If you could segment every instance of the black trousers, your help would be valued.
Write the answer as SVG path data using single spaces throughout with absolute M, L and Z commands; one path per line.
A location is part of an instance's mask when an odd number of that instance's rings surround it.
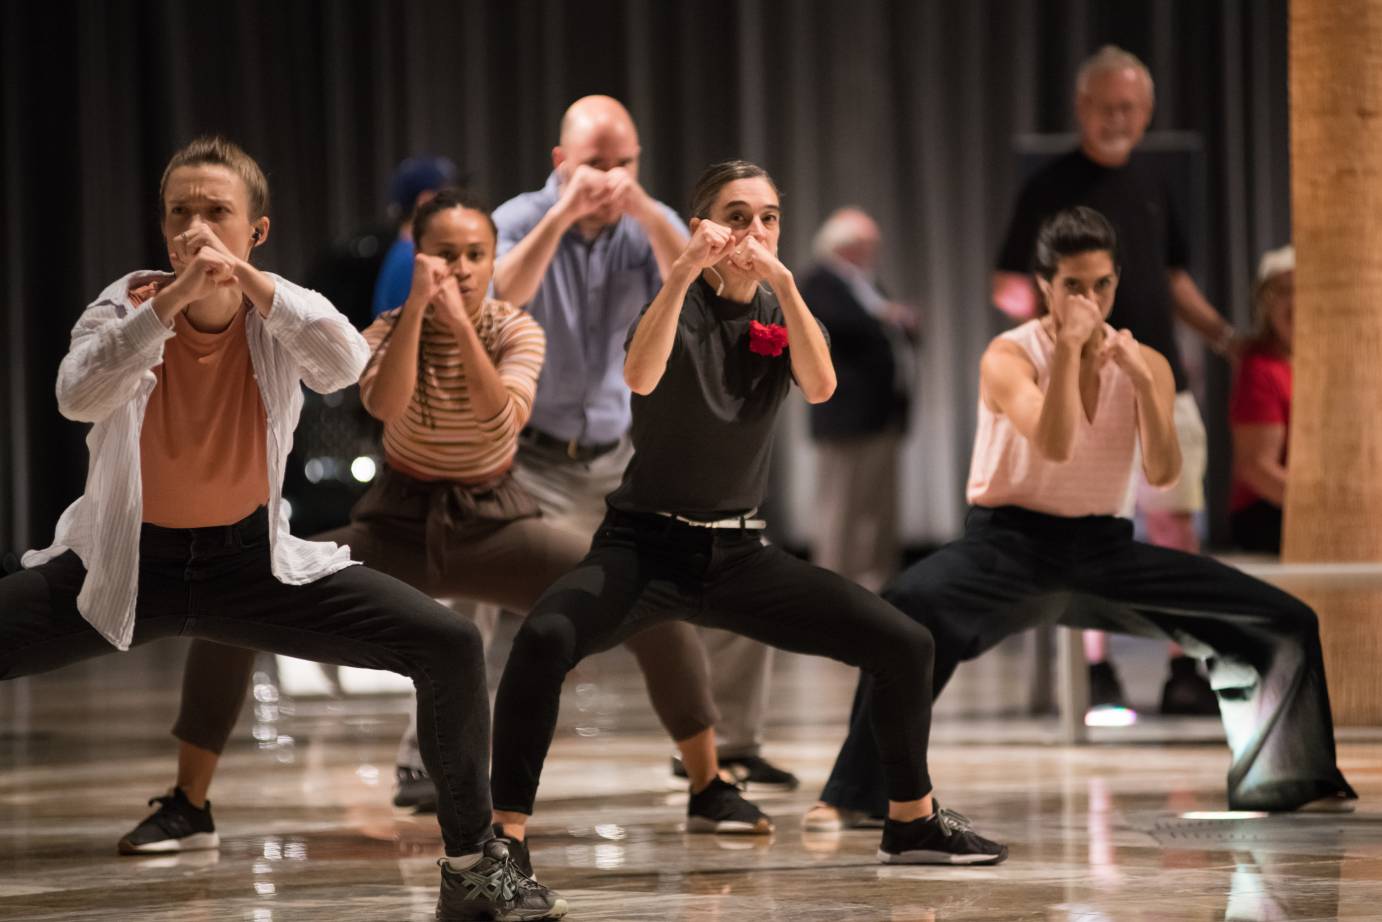
M 334 664 L 390 670 L 412 677 L 416 689 L 423 760 L 439 787 L 439 818 L 448 855 L 470 853 L 491 836 L 487 772 L 489 717 L 481 639 L 475 627 L 408 585 L 361 566 L 353 566 L 303 586 L 282 585 L 271 573 L 267 516 L 262 508 L 236 525 L 191 529 L 170 529 L 147 525 L 141 531 L 138 597 L 133 645 L 180 635 Z M 69 552 L 41 566 L 0 579 L 0 680 L 37 674 L 115 650 L 78 612 L 76 600 L 87 571 L 75 553 Z
M 930 630 L 935 639 L 934 693 L 938 695 L 960 662 L 977 657 L 1008 636 L 1046 622 L 1172 640 L 1208 663 L 1232 754 L 1228 778 L 1228 803 L 1232 809 L 1288 810 L 1333 793 L 1355 796 L 1336 766 L 1333 728 L 1315 613 L 1308 606 L 1276 588 L 1208 558 L 1134 542 L 1130 521 L 1112 517 L 1060 518 L 1015 507 L 975 508 L 968 513 L 965 536 L 911 567 L 884 590 L 884 597 Z M 850 730 L 821 798 L 830 804 L 880 815 L 885 806 L 879 759 L 866 728 L 878 694 L 864 675 L 856 693 Z
M 596 535 L 587 558 L 544 592 L 517 635 L 499 687 L 495 713 L 492 789 L 496 809 L 531 814 L 543 765 L 556 725 L 560 690 L 567 672 L 586 656 L 610 648 L 636 632 L 675 619 L 728 630 L 788 651 L 827 656 L 862 668 L 876 683 L 871 719 L 888 798 L 914 801 L 931 791 L 925 758 L 929 732 L 932 642 L 927 631 L 858 585 L 764 544 L 758 532 L 699 528 L 654 515 L 634 515 L 611 510 Z

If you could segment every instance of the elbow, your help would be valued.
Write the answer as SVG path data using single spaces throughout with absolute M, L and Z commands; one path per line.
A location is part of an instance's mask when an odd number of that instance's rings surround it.
M 367 413 L 385 425 L 392 424 L 402 415 L 406 407 L 406 403 L 391 404 L 387 402 L 378 402 L 361 393 L 361 403 Z
M 829 401 L 835 392 L 837 385 L 836 377 L 832 374 L 822 381 L 809 388 L 803 388 L 803 394 L 807 402 L 812 405 L 821 404 Z
M 94 401 L 78 387 L 66 382 L 60 378 L 56 388 L 56 396 L 59 412 L 66 419 L 80 423 L 98 423 L 103 415 Z
M 624 379 L 626 384 L 632 392 L 641 396 L 647 396 L 656 388 L 661 376 L 661 371 L 655 374 L 648 371 L 636 368 L 632 363 L 626 362 L 624 369 Z
M 1146 466 L 1144 471 L 1148 484 L 1153 487 L 1162 489 L 1171 487 L 1178 481 L 1181 473 L 1181 459 L 1177 457 L 1158 466 Z
M 1055 443 L 1049 440 L 1037 438 L 1033 440 L 1033 444 L 1039 456 L 1047 462 L 1058 464 L 1065 464 L 1072 460 L 1074 455 L 1073 442 Z

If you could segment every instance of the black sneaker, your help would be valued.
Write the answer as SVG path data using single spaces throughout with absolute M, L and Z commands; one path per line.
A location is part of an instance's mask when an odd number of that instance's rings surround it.
M 492 840 L 486 844 L 479 863 L 465 870 L 454 870 L 444 859 L 438 862 L 442 870 L 440 892 L 435 914 L 437 922 L 459 922 L 463 920 L 495 920 L 499 922 L 530 922 L 561 919 L 569 909 L 565 900 L 525 875 L 516 867 L 504 843 Z
M 1089 705 L 1091 709 L 1103 707 L 1129 708 L 1121 683 L 1112 663 L 1106 662 L 1089 664 Z
M 773 822 L 755 805 L 744 798 L 738 786 L 716 777 L 699 793 L 691 792 L 688 803 L 686 830 L 691 833 L 717 833 L 763 835 L 773 832 Z
M 215 849 L 220 845 L 212 817 L 210 800 L 200 810 L 192 806 L 181 789 L 175 787 L 172 794 L 156 797 L 147 802 L 151 806 L 158 804 L 157 809 L 120 840 L 117 847 L 120 854 L 129 855 Z
M 724 758 L 720 760 L 721 767 L 737 780 L 746 790 L 789 791 L 796 790 L 800 783 L 798 778 L 790 772 L 777 766 L 758 756 L 739 758 Z M 688 774 L 680 757 L 674 756 L 672 760 L 672 772 L 677 778 L 688 779 Z
M 437 813 L 437 793 L 434 783 L 425 770 L 396 766 L 396 790 L 393 803 L 396 808 L 413 808 L 417 813 L 432 814 Z
M 720 760 L 722 767 L 748 790 L 792 791 L 798 788 L 800 784 L 799 780 L 794 774 L 773 764 L 757 755 L 743 758 L 732 758 Z
M 1217 697 L 1209 683 L 1198 671 L 1196 661 L 1189 656 L 1176 656 L 1169 661 L 1169 674 L 1162 691 L 1160 711 L 1163 715 L 1216 716 L 1220 713 Z
M 537 878 L 533 871 L 530 854 L 525 841 L 512 838 L 504 833 L 502 824 L 495 823 L 492 828 L 495 839 L 503 843 L 508 850 L 510 858 L 518 869 L 525 875 L 535 881 Z
M 962 865 L 997 864 L 1006 859 L 1008 851 L 1006 846 L 988 840 L 974 833 L 969 820 L 957 813 L 942 809 L 937 802 L 932 816 L 909 822 L 899 822 L 889 819 L 885 823 L 877 860 L 885 864 L 945 864 Z

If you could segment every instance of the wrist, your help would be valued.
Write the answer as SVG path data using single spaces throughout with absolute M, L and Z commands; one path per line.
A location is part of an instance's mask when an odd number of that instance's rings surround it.
M 564 232 L 576 223 L 579 219 L 579 215 L 576 211 L 572 199 L 562 196 L 549 212 L 557 229 Z
M 1209 342 L 1209 348 L 1217 355 L 1224 356 L 1228 354 L 1237 337 L 1237 332 L 1232 324 L 1226 323 L 1215 338 Z
M 639 187 L 635 187 L 629 194 L 629 203 L 625 209 L 627 213 L 641 224 L 646 225 L 657 216 L 658 212 L 655 201 Z

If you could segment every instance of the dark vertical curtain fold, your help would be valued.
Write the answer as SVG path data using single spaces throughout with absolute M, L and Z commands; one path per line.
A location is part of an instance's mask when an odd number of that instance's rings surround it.
M 268 267 L 298 278 L 326 244 L 381 216 L 392 164 L 413 151 L 439 151 L 455 159 L 494 202 L 544 181 L 561 110 L 582 93 L 607 92 L 627 101 L 642 129 L 645 185 L 680 210 L 697 172 L 710 160 L 737 155 L 761 161 L 778 177 L 787 196 L 783 253 L 801 266 L 816 223 L 833 207 L 854 202 L 877 214 L 887 234 L 885 280 L 895 294 L 925 306 L 927 321 L 915 431 L 907 449 L 903 523 L 911 541 L 945 540 L 958 529 L 976 393 L 976 357 L 1001 323 L 987 302 L 989 266 L 1015 192 L 1014 134 L 1070 130 L 1072 80 L 1079 61 L 1099 45 L 1114 41 L 1145 58 L 1159 86 L 1155 127 L 1201 133 L 1210 168 L 1204 287 L 1221 308 L 1246 322 L 1254 256 L 1289 237 L 1285 0 L 986 0 L 960 3 L 935 0 L 698 0 L 694 3 L 653 0 L 417 0 L 407 3 L 319 0 L 194 5 L 175 0 L 51 1 L 3 6 L 3 169 L 0 220 L 6 311 L 1 406 L 7 439 L 0 465 L 0 545 L 20 548 L 45 540 L 59 511 L 82 488 L 84 428 L 58 418 L 51 388 L 72 321 L 104 284 L 132 267 L 163 264 L 155 207 L 158 176 L 167 154 L 197 132 L 218 131 L 240 140 L 266 166 L 274 188 L 273 230 L 262 259 Z M 809 457 L 797 418 L 781 448 L 786 523 L 796 532 L 809 506 Z M 1226 466 L 1222 412 L 1210 406 L 1218 480 Z M 1212 364 L 1211 401 L 1223 398 L 1223 373 Z

